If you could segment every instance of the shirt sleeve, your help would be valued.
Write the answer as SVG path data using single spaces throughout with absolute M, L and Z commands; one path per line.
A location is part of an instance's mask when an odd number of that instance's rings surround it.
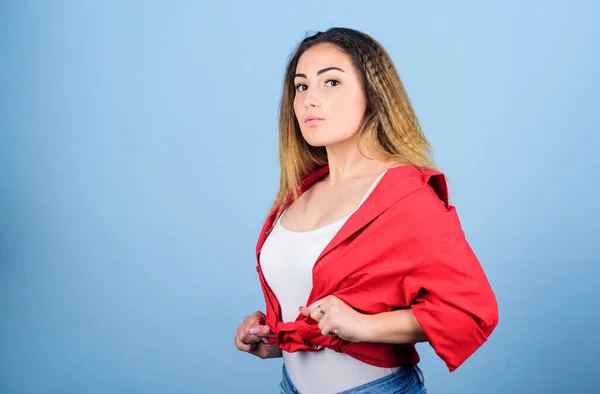
M 496 299 L 484 272 L 478 260 L 466 240 L 454 207 L 440 207 L 436 209 L 411 237 L 417 262 L 408 272 L 403 281 L 403 294 L 437 355 L 442 359 L 451 372 L 457 368 L 477 350 L 488 338 L 498 323 L 498 308 Z

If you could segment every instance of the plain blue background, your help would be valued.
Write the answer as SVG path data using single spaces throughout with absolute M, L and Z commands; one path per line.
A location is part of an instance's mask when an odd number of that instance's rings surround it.
M 277 116 L 284 65 L 292 49 L 307 33 L 341 25 L 362 30 L 381 42 L 394 60 L 436 154 L 437 163 L 448 175 L 452 196 L 468 238 L 489 277 L 500 304 L 500 324 L 487 343 L 452 375 L 428 345 L 419 345 L 429 393 L 538 393 L 595 392 L 599 382 L 599 261 L 598 155 L 600 5 L 591 1 L 510 1 L 367 2 L 358 1 L 252 2 L 128 2 L 4 1 L 0 7 L 0 393 L 276 393 L 282 360 L 261 360 L 235 350 L 232 336 L 244 316 L 265 307 L 255 271 L 254 245 L 278 183 Z

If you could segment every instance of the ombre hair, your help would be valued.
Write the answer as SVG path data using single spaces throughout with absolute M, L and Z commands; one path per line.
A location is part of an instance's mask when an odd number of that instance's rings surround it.
M 384 48 L 375 40 L 367 34 L 349 28 L 332 28 L 324 32 L 319 32 L 304 39 L 291 54 L 286 68 L 279 112 L 279 131 L 280 187 L 271 209 L 279 208 L 278 217 L 286 203 L 297 198 L 299 194 L 299 187 L 303 178 L 313 171 L 327 164 L 327 156 L 325 147 L 314 147 L 308 144 L 303 137 L 295 114 L 293 105 L 296 92 L 294 82 L 298 61 L 302 54 L 310 48 L 319 44 L 332 44 L 348 55 L 361 77 L 368 105 L 359 132 L 359 144 L 362 140 L 380 159 L 404 165 L 412 165 L 418 168 L 435 169 L 431 154 L 431 146 L 422 131 L 416 115 L 392 60 Z

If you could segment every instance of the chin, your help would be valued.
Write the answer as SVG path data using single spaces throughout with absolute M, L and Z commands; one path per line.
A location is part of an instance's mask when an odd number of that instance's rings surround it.
M 309 139 L 305 139 L 305 140 L 308 144 L 309 145 L 313 147 L 323 147 L 327 145 L 329 145 L 325 142 L 317 141 Z
M 309 130 L 311 131 L 302 133 L 304 139 L 310 146 L 315 147 L 319 147 L 330 146 L 336 144 L 345 140 L 347 138 L 342 138 L 334 136 L 328 135 L 323 135 L 316 130 Z

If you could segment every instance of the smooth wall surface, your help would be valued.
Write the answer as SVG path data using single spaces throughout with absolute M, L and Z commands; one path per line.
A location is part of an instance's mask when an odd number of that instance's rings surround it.
M 281 360 L 261 360 L 235 350 L 232 336 L 244 316 L 265 307 L 255 271 L 254 245 L 278 184 L 277 115 L 283 71 L 288 55 L 306 33 L 341 25 L 362 30 L 382 42 L 394 60 L 425 131 L 436 150 L 436 161 L 449 178 L 453 204 L 457 207 L 467 237 L 485 269 L 500 304 L 500 324 L 487 343 L 457 371 L 450 374 L 428 345 L 419 345 L 429 393 L 540 393 L 593 392 L 599 384 L 599 271 L 598 144 L 600 7 L 596 1 L 510 1 L 363 2 L 359 1 L 252 2 L 4 1 L 0 6 L 0 393 L 275 393 L 278 389 Z

